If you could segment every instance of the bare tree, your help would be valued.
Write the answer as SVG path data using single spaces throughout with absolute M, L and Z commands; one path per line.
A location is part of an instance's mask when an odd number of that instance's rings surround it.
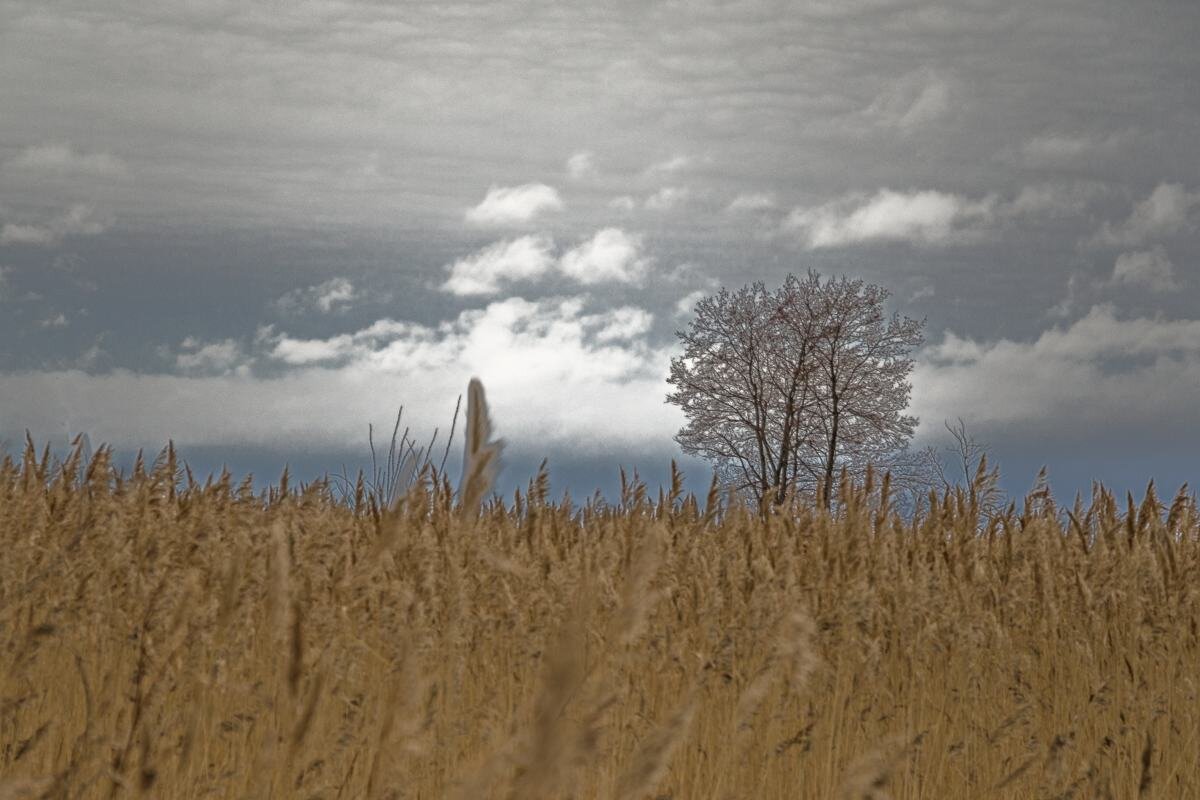
M 669 382 L 677 388 L 667 399 L 681 406 L 690 421 L 676 437 L 685 451 L 711 459 L 723 481 L 762 500 L 769 490 L 789 485 L 795 465 L 794 450 L 800 438 L 797 424 L 813 406 L 811 340 L 794 338 L 792 328 L 782 319 L 780 292 L 769 293 L 760 281 L 733 292 L 723 288 L 716 295 L 700 300 L 688 334 L 678 333 L 685 343 L 685 356 L 672 360 Z
M 675 438 L 686 452 L 708 458 L 726 481 L 761 502 L 769 493 L 780 503 L 788 492 L 821 490 L 820 501 L 829 508 L 837 476 L 844 467 L 857 479 L 869 464 L 904 463 L 903 453 L 918 420 L 903 413 L 912 389 L 906 378 L 914 365 L 908 351 L 920 344 L 922 321 L 884 315 L 885 288 L 846 278 L 825 280 L 811 270 L 804 279 L 789 276 L 778 290 L 769 293 L 760 281 L 733 292 L 725 289 L 699 303 L 688 331 L 677 333 L 684 345 L 684 355 L 672 360 L 669 381 L 676 389 L 666 399 L 682 408 L 689 421 Z
M 939 458 L 937 465 L 938 477 L 943 488 L 947 490 L 962 488 L 973 507 L 977 508 L 985 523 L 1002 514 L 1007 503 L 1007 497 L 999 485 L 1000 475 L 998 467 L 989 468 L 987 456 L 990 447 L 980 442 L 969 432 L 963 419 L 959 416 L 954 424 L 944 419 L 944 426 L 953 440 L 952 444 L 943 448 L 955 469 L 949 471 Z
M 818 464 L 823 505 L 829 508 L 837 469 L 844 465 L 854 476 L 863 473 L 868 463 L 879 464 L 905 446 L 913 434 L 917 419 L 903 414 L 909 400 L 912 385 L 906 381 L 914 365 L 908 353 L 922 342 L 922 321 L 885 315 L 882 305 L 890 294 L 883 287 L 844 277 L 823 282 L 814 271 L 786 295 L 785 316 L 807 331 L 815 320 L 821 325 L 814 341 L 818 411 L 818 434 L 806 442 L 811 455 L 805 462 L 810 475 Z
M 877 471 L 891 474 L 891 487 L 894 498 L 889 505 L 906 519 L 910 520 L 924 513 L 928 508 L 930 491 L 940 487 L 939 480 L 940 459 L 937 451 L 932 445 L 919 450 L 912 450 L 906 447 L 871 464 Z

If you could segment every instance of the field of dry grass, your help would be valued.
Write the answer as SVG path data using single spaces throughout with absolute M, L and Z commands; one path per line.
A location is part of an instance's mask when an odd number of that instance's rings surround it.
M 881 486 L 844 487 L 837 514 L 801 507 L 765 518 L 716 497 L 651 496 L 631 485 L 619 503 L 574 505 L 547 499 L 544 478 L 504 504 L 492 500 L 475 519 L 456 510 L 446 481 L 409 492 L 397 510 L 337 501 L 322 487 L 277 488 L 265 496 L 228 480 L 177 481 L 172 460 L 119 477 L 102 450 L 92 463 L 54 468 L 32 452 L 0 469 L 0 798 L 50 797 L 277 798 L 1063 798 L 1200 797 L 1200 518 L 1193 498 L 1118 504 L 1105 492 L 1069 513 L 1035 497 L 1006 517 L 981 522 L 967 493 L 939 498 L 933 510 L 912 523 L 881 507 Z

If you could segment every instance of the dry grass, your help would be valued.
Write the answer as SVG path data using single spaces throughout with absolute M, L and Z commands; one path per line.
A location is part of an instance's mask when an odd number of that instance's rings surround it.
M 618 505 L 573 507 L 547 502 L 544 476 L 506 505 L 487 502 L 478 515 L 461 513 L 444 478 L 408 493 L 398 509 L 338 504 L 322 486 L 256 496 L 245 483 L 176 481 L 174 458 L 121 478 L 101 451 L 91 464 L 54 469 L 31 451 L 0 471 L 0 797 L 562 798 L 1059 798 L 1200 797 L 1200 647 L 1200 516 L 1187 496 L 1164 509 L 1152 495 L 1123 511 L 1102 491 L 1088 508 L 1059 511 L 1040 498 L 988 525 L 979 521 L 967 495 L 939 498 L 932 512 L 911 525 L 880 508 L 879 491 L 844 487 L 838 515 L 802 507 L 763 520 L 749 510 L 679 497 L 678 483 L 657 503 L 632 484 Z

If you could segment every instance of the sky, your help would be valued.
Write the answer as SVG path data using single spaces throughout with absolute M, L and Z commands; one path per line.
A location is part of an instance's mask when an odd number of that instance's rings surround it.
M 660 483 L 677 457 L 694 489 L 707 485 L 706 465 L 678 452 L 679 410 L 664 403 L 668 365 L 699 297 L 759 280 L 777 286 L 787 274 L 851 275 L 890 289 L 889 310 L 927 321 L 912 380 L 917 446 L 949 444 L 943 422 L 961 417 L 1001 467 L 1005 487 L 1020 496 L 1045 464 L 1055 491 L 1068 497 L 1097 480 L 1137 493 L 1152 477 L 1165 493 L 1200 478 L 1200 7 L 1192 0 L 812 0 L 713 0 L 608 2 L 161 2 L 0 0 L 0 442 L 60 442 L 80 431 L 128 456 L 173 440 L 196 469 L 276 476 L 286 463 L 304 479 L 363 463 L 369 423 L 389 430 L 399 407 L 418 439 L 446 429 L 470 376 L 482 378 L 506 455 L 501 490 L 524 484 L 545 456 L 556 492 L 612 492 L 620 464 Z

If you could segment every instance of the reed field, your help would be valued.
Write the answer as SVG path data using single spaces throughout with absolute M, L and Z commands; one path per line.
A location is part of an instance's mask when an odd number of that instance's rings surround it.
M 969 487 L 944 493 L 913 521 L 890 510 L 884 480 L 842 487 L 833 513 L 798 502 L 762 514 L 714 491 L 700 498 L 628 481 L 619 502 L 551 500 L 545 472 L 513 496 L 473 504 L 428 470 L 389 508 L 363 487 L 340 498 L 324 484 L 256 491 L 226 475 L 197 482 L 168 454 L 122 475 L 107 450 L 60 464 L 30 448 L 0 465 L 0 798 L 872 798 L 1200 798 L 1200 518 L 1193 495 L 1117 499 L 1099 487 L 1089 502 L 1066 510 L 1042 493 L 990 520 L 980 514 Z

